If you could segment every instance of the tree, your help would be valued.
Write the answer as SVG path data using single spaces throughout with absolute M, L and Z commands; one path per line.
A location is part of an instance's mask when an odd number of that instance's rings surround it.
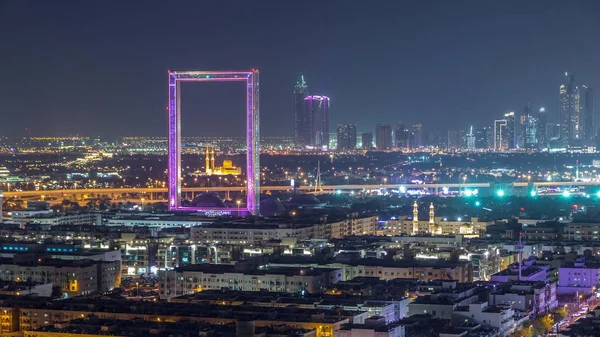
M 552 319 L 551 314 L 546 314 L 539 318 L 538 321 L 540 325 L 544 332 L 547 332 L 552 331 L 554 322 L 553 317 Z
M 554 314 L 555 319 L 559 321 L 564 319 L 568 316 L 568 312 L 566 306 L 561 306 L 555 309 Z

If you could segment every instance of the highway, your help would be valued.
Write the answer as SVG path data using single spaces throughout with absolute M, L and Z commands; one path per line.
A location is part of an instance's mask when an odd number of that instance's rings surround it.
M 100 195 L 120 195 L 123 193 L 152 194 L 167 193 L 167 188 L 142 188 L 128 187 L 126 188 L 103 188 L 81 189 L 53 190 L 21 191 L 7 191 L 3 192 L 4 198 L 39 197 L 59 197 L 75 195 L 85 195 L 89 197 L 91 194 Z M 490 183 L 466 183 L 462 184 L 388 184 L 350 185 L 321 185 L 320 192 L 351 191 L 389 189 L 422 189 L 441 190 L 445 188 L 452 189 L 475 189 L 490 188 Z M 192 187 L 182 188 L 182 193 L 223 192 L 240 192 L 245 190 L 243 186 L 235 187 Z M 562 187 L 569 186 L 573 187 L 586 186 L 600 186 L 600 182 L 533 182 L 532 184 L 537 187 L 543 187 L 547 186 Z M 272 191 L 291 191 L 291 186 L 261 186 L 261 192 Z M 308 192 L 312 192 L 315 188 L 312 186 L 300 186 L 296 190 Z M 528 182 L 517 182 L 512 184 L 515 187 L 528 187 Z

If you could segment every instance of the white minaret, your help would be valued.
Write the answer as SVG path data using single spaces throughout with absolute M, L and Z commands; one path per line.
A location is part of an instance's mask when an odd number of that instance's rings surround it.
M 0 223 L 4 222 L 3 221 L 2 213 L 3 211 L 2 205 L 3 199 L 3 192 L 4 191 L 0 190 Z
M 435 215 L 433 202 L 431 202 L 429 209 L 429 223 L 430 225 L 434 225 L 435 223 Z
M 412 220 L 413 228 L 413 233 L 411 234 L 418 234 L 419 230 L 418 210 L 418 205 L 416 199 L 413 205 L 413 222 Z

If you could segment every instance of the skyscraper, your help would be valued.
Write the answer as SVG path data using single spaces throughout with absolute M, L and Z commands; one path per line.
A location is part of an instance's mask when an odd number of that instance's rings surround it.
M 310 144 L 311 124 L 310 116 L 306 113 L 307 111 L 305 107 L 305 99 L 308 95 L 308 88 L 303 76 L 301 76 L 294 89 L 294 138 L 296 146 L 305 146 Z
M 446 144 L 447 146 L 447 150 L 456 150 L 460 149 L 461 141 L 460 136 L 460 132 L 456 130 L 449 130 L 447 136 L 447 140 Z
M 362 149 L 369 150 L 373 148 L 373 134 L 371 133 L 362 133 L 361 137 L 362 143 Z
M 493 133 L 491 128 L 489 127 L 486 127 L 478 129 L 475 132 L 475 148 L 478 149 L 487 149 L 491 147 L 491 145 L 489 141 L 489 139 L 493 139 Z
M 466 149 L 470 150 L 474 150 L 476 147 L 476 136 L 474 132 L 473 131 L 473 126 L 470 126 L 468 133 L 465 136 L 465 144 Z
M 376 129 L 376 148 L 379 150 L 389 150 L 392 146 L 392 128 L 390 124 L 377 124 Z
M 356 149 L 357 143 L 357 132 L 355 124 L 351 124 L 347 125 L 338 125 L 337 130 L 337 149 L 342 150 L 352 150 Z
M 537 117 L 536 136 L 537 140 L 538 150 L 545 149 L 548 145 L 547 122 L 547 115 L 544 107 L 540 107 Z
M 504 119 L 506 123 L 504 132 L 502 132 L 502 139 L 503 145 L 502 149 L 507 150 L 516 149 L 515 134 L 515 112 L 508 112 L 504 114 Z
M 401 149 L 408 149 L 410 145 L 409 146 L 410 138 L 410 132 L 408 129 L 406 125 L 405 125 L 401 122 L 400 121 L 397 125 L 395 132 L 395 144 L 396 148 Z
M 504 120 L 495 120 L 494 123 L 494 138 L 493 149 L 496 151 L 501 151 L 506 150 L 506 143 L 505 139 L 506 135 L 507 121 L 503 119 Z
M 533 113 L 533 109 L 531 103 L 528 103 L 525 107 L 522 114 L 519 117 L 519 133 L 518 142 L 519 148 L 524 149 L 533 149 L 537 147 L 537 127 L 538 121 L 537 117 Z
M 532 107 L 531 103 L 527 103 L 523 111 L 519 117 L 518 141 L 517 143 L 519 148 L 525 148 L 527 142 L 526 137 L 527 139 L 527 132 L 528 122 L 532 115 Z
M 410 141 L 410 149 L 416 149 L 422 146 L 422 126 L 421 124 L 417 124 L 412 126 Z
M 309 145 L 318 148 L 325 148 L 329 146 L 329 119 L 330 99 L 326 96 L 321 96 L 311 95 L 304 98 L 305 113 L 309 121 L 310 131 Z
M 563 142 L 567 143 L 574 140 L 583 139 L 585 128 L 583 124 L 585 122 L 582 118 L 581 113 L 580 97 L 579 88 L 575 85 L 574 76 L 567 73 L 565 73 L 565 84 L 562 84 L 559 89 L 560 115 L 561 130 L 560 131 L 560 138 Z
M 592 88 L 586 86 L 582 86 L 583 88 L 583 115 L 585 118 L 585 137 L 587 142 L 595 145 L 595 139 L 597 131 L 596 129 L 595 106 L 595 98 L 594 93 Z

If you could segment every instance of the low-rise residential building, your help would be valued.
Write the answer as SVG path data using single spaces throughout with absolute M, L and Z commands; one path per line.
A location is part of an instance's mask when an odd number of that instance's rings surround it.
M 573 222 L 568 224 L 564 227 L 562 236 L 565 241 L 600 241 L 600 223 L 583 223 Z
M 63 298 L 90 294 L 97 292 L 102 292 L 111 290 L 120 285 L 121 278 L 120 267 L 120 261 L 100 261 L 84 260 L 68 261 L 52 259 L 47 259 L 27 256 L 22 258 L 0 258 L 0 280 L 5 281 L 22 281 L 44 283 L 51 283 L 55 286 L 60 288 Z
M 250 271 L 237 271 L 233 265 L 195 265 L 183 266 L 170 271 L 163 271 L 159 272 L 161 298 L 169 298 L 186 294 L 190 294 L 207 289 L 217 290 L 222 289 L 248 291 L 266 291 L 292 293 L 320 293 L 330 285 L 340 281 L 342 277 L 341 269 L 329 268 L 267 268 Z
M 597 262 L 587 261 L 583 257 L 579 257 L 575 262 L 566 264 L 558 269 L 558 294 L 591 294 L 597 288 L 600 283 L 600 266 Z
M 499 285 L 496 290 L 489 294 L 489 304 L 494 305 L 503 305 L 510 306 L 512 309 L 524 312 L 530 312 L 534 315 L 538 315 L 550 311 L 558 306 L 557 293 L 557 284 L 554 282 L 547 283 L 541 282 L 530 282 L 522 281 L 503 284 Z
M 507 336 L 515 327 L 514 310 L 508 306 L 490 306 L 487 301 L 481 301 L 458 308 L 452 313 L 452 324 L 459 326 L 464 323 L 469 323 L 471 322 L 499 329 L 500 335 L 503 336 Z
M 449 320 L 452 319 L 453 312 L 458 308 L 462 306 L 467 306 L 473 303 L 479 302 L 484 294 L 486 289 L 473 284 L 464 284 L 453 281 L 442 281 L 442 288 L 433 292 L 429 295 L 421 296 L 417 297 L 414 301 L 409 304 L 409 316 L 424 314 L 430 314 L 434 318 L 445 319 Z

